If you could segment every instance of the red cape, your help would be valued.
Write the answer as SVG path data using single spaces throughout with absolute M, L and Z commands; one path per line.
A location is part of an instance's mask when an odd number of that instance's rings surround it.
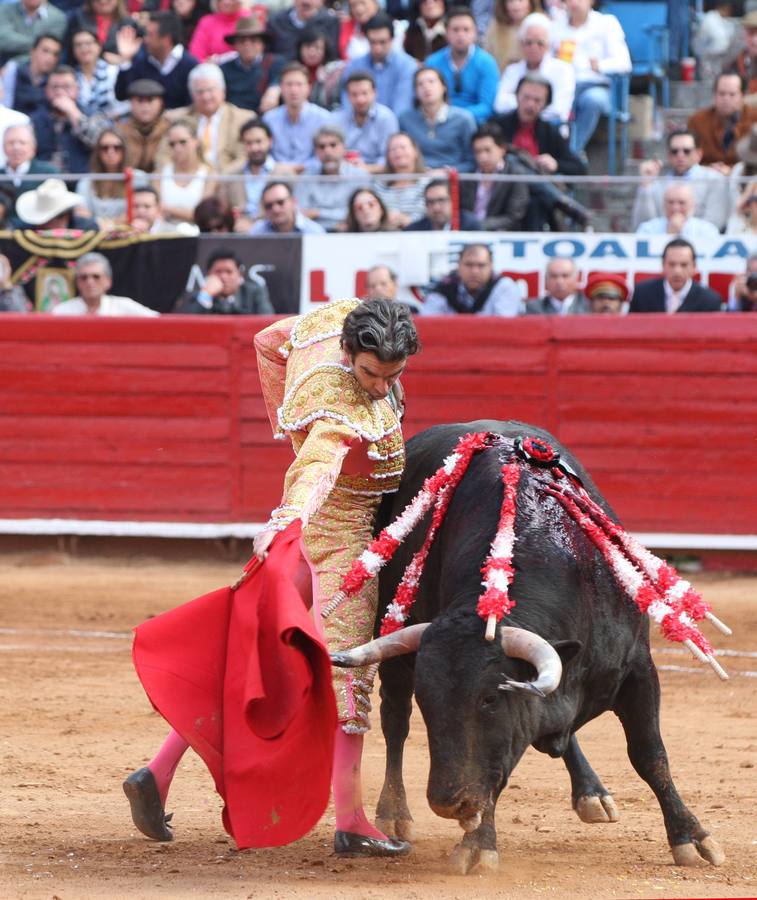
M 225 803 L 222 822 L 240 848 L 278 846 L 302 838 L 317 822 L 328 804 L 337 714 L 328 653 L 303 602 L 289 575 L 300 564 L 300 522 L 295 521 L 275 539 L 264 565 L 247 564 L 252 574 L 236 591 L 229 587 L 214 591 L 145 622 L 136 629 L 133 658 L 137 673 L 154 707 L 204 760 Z

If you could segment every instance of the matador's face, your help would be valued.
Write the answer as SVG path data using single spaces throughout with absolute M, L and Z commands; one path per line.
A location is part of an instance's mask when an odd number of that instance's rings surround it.
M 347 357 L 347 361 L 360 385 L 373 400 L 385 399 L 389 394 L 393 385 L 400 377 L 406 366 L 406 359 L 388 362 L 382 362 L 372 351 L 360 351 L 352 357 Z

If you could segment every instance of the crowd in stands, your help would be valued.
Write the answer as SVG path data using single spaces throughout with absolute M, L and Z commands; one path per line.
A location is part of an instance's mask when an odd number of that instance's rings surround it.
M 353 0 L 344 5 L 318 0 L 250 5 L 249 0 L 11 0 L 0 5 L 0 228 L 131 230 L 149 234 L 229 231 L 247 235 L 448 230 L 454 221 L 449 169 L 461 172 L 459 227 L 464 232 L 579 230 L 591 224 L 591 212 L 550 176 L 578 177 L 587 173 L 586 148 L 611 102 L 611 77 L 631 71 L 631 58 L 620 22 L 587 0 L 472 0 L 465 6 L 437 0 Z M 667 160 L 645 159 L 631 215 L 636 233 L 699 242 L 725 234 L 757 234 L 757 11 L 743 17 L 743 41 L 712 83 L 713 101 L 667 137 Z M 450 284 L 429 292 L 424 310 L 517 313 L 549 312 L 558 300 L 525 307 L 508 285 L 497 283 L 482 298 L 480 285 L 490 281 L 483 243 L 464 255 Z M 192 311 L 265 311 L 268 298 L 246 297 L 227 303 L 233 268 L 228 258 L 206 276 L 214 288 L 182 305 Z M 571 312 L 593 310 L 588 284 L 585 296 L 569 292 Z M 132 172 L 134 192 L 129 216 L 124 172 Z M 121 308 L 105 288 L 105 309 Z M 101 286 L 111 277 L 103 268 Z

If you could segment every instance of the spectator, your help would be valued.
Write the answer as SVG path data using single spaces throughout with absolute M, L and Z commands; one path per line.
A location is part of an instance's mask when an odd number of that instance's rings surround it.
M 402 49 L 393 46 L 394 24 L 391 18 L 384 13 L 378 13 L 365 24 L 365 34 L 370 48 L 368 53 L 351 59 L 344 71 L 345 79 L 357 72 L 367 72 L 372 76 L 376 90 L 376 96 L 379 103 L 390 108 L 398 118 L 405 110 L 412 108 L 413 94 L 413 77 L 417 68 L 417 62 Z M 342 97 L 342 106 L 347 104 L 346 90 Z
M 58 66 L 63 43 L 56 37 L 43 33 L 35 38 L 27 63 L 8 62 L 3 70 L 2 76 L 5 104 L 20 112 L 30 115 L 45 104 L 45 88 L 48 76 Z
M 221 62 L 227 57 L 229 52 L 226 37 L 234 33 L 238 20 L 249 15 L 249 10 L 243 9 L 241 0 L 215 0 L 215 6 L 211 5 L 214 11 L 202 17 L 199 21 L 195 29 L 188 49 L 191 54 L 201 62 Z
M 726 225 L 726 233 L 745 233 L 751 230 L 751 215 L 745 215 L 748 211 L 748 204 L 752 195 L 757 192 L 757 124 L 751 130 L 749 135 L 741 139 L 737 144 L 737 153 L 739 161 L 732 169 L 729 176 L 731 214 Z
M 492 3 L 493 15 L 489 12 L 488 17 L 481 17 L 476 7 L 482 5 L 473 0 L 472 7 L 480 32 L 484 34 L 482 45 L 496 60 L 499 71 L 503 71 L 509 65 L 520 60 L 522 51 L 518 39 L 518 31 L 525 18 L 532 13 L 541 11 L 541 4 L 532 0 L 496 0 Z
M 22 224 L 14 212 L 16 200 L 19 195 L 36 188 L 40 182 L 36 180 L 30 180 L 25 176 L 47 174 L 59 174 L 54 166 L 36 158 L 36 140 L 33 127 L 29 123 L 7 127 L 3 136 L 3 147 L 6 163 L 0 170 L 0 174 L 13 176 L 11 181 L 0 182 L 0 201 L 5 209 L 10 227 L 17 228 Z
M 310 90 L 307 69 L 298 62 L 286 64 L 281 73 L 280 82 L 282 105 L 266 112 L 262 119 L 269 127 L 273 135 L 273 146 L 272 155 L 276 161 L 303 165 L 312 158 L 313 146 L 313 136 L 318 129 L 329 121 L 329 115 L 323 108 L 312 103 L 307 100 Z
M 757 9 L 751 9 L 741 20 L 744 36 L 744 46 L 735 57 L 725 63 L 723 72 L 738 75 L 746 89 L 745 103 L 751 106 L 757 104 Z
M 122 61 L 115 88 L 116 97 L 120 100 L 130 97 L 129 88 L 135 81 L 148 79 L 161 85 L 164 90 L 164 103 L 167 110 L 188 106 L 191 102 L 188 84 L 189 73 L 198 65 L 198 60 L 188 52 L 180 41 L 181 35 L 180 23 L 176 15 L 170 12 L 152 12 L 145 28 L 144 40 L 140 40 L 134 27 L 128 26 L 121 29 L 118 34 L 118 50 Z
M 129 18 L 125 0 L 84 0 L 83 5 L 70 15 L 64 40 L 65 58 L 70 62 L 74 57 L 72 42 L 74 34 L 84 30 L 93 31 L 97 36 L 106 58 L 112 56 L 115 63 L 119 55 L 117 36 L 120 29 L 124 27 L 135 27 L 135 21 Z
M 720 230 L 725 226 L 729 210 L 729 199 L 723 175 L 711 168 L 700 165 L 702 154 L 695 134 L 684 129 L 676 129 L 669 134 L 667 140 L 668 165 L 664 169 L 660 161 L 653 159 L 642 161 L 638 171 L 645 179 L 637 190 L 632 213 L 632 228 L 637 228 L 642 222 L 663 215 L 663 196 L 667 185 L 679 179 L 689 184 L 694 194 L 695 202 L 694 215 L 711 222 Z
M 272 37 L 271 51 L 292 62 L 296 58 L 297 40 L 303 28 L 310 26 L 316 27 L 325 35 L 329 46 L 336 52 L 338 48 L 339 36 L 339 19 L 329 10 L 323 10 L 323 0 L 294 0 L 292 7 L 281 10 L 269 19 L 267 27 Z
M 432 54 L 426 61 L 427 66 L 438 69 L 445 78 L 451 105 L 468 110 L 479 124 L 491 117 L 499 79 L 499 72 L 495 58 L 476 44 L 476 22 L 469 8 L 458 6 L 450 9 L 447 18 L 446 34 L 448 46 Z
M 414 79 L 416 107 L 403 113 L 400 119 L 400 128 L 415 140 L 427 165 L 432 168 L 455 167 L 461 172 L 471 172 L 475 165 L 471 149 L 471 139 L 476 130 L 475 118 L 465 110 L 449 106 L 447 86 L 440 72 L 434 68 L 422 67 L 417 71 Z
M 107 294 L 112 285 L 112 270 L 108 260 L 103 254 L 91 252 L 81 256 L 75 264 L 74 275 L 78 295 L 53 307 L 52 314 L 63 316 L 83 316 L 90 315 L 114 317 L 134 316 L 151 317 L 159 316 L 158 312 L 142 305 L 130 298 Z
M 524 59 L 507 66 L 502 75 L 493 109 L 499 113 L 509 112 L 517 107 L 516 90 L 525 74 L 538 74 L 548 81 L 551 87 L 551 101 L 541 114 L 542 118 L 559 123 L 569 121 L 575 94 L 575 75 L 571 65 L 551 55 L 551 21 L 542 13 L 533 13 L 525 18 L 519 29 L 519 40 Z
M 667 244 L 663 252 L 662 261 L 663 277 L 640 282 L 635 286 L 629 310 L 632 313 L 665 312 L 669 314 L 689 312 L 718 312 L 722 305 L 722 299 L 717 293 L 693 280 L 696 268 L 696 253 L 691 243 L 683 238 L 675 238 Z
M 22 288 L 13 284 L 11 279 L 12 273 L 11 264 L 5 255 L 0 254 L 0 312 L 25 313 L 31 311 L 31 304 Z
M 16 125 L 27 124 L 31 121 L 27 115 L 6 107 L 2 102 L 2 81 L 0 78 L 0 166 L 4 166 L 6 162 L 2 142 L 3 135 L 8 128 Z
M 116 127 L 118 134 L 123 138 L 126 145 L 128 157 L 136 168 L 149 173 L 154 172 L 157 155 L 170 125 L 169 121 L 163 116 L 163 99 L 166 91 L 159 82 L 149 79 L 139 79 L 129 84 L 128 91 L 130 107 L 130 114 L 120 119 Z
M 575 261 L 569 258 L 555 257 L 546 265 L 545 284 L 546 293 L 541 298 L 533 298 L 526 301 L 525 310 L 526 315 L 577 315 L 588 314 L 591 310 L 586 296 L 579 290 L 579 274 Z
M 366 290 L 365 294 L 366 298 L 381 298 L 391 300 L 397 300 L 398 292 L 398 284 L 397 275 L 389 266 L 383 265 L 377 265 L 370 268 L 366 275 Z
M 124 180 L 95 181 L 88 176 L 79 180 L 76 186 L 76 192 L 82 196 L 84 206 L 90 215 L 96 219 L 101 230 L 109 230 L 116 223 L 126 224 L 126 201 Z M 127 157 L 125 141 L 118 132 L 111 128 L 105 128 L 99 135 L 95 144 L 89 169 L 95 174 L 122 175 L 130 163 Z M 136 173 L 144 180 L 145 172 Z
M 495 276 L 493 272 L 493 257 L 490 249 L 486 244 L 473 243 L 465 245 L 460 254 L 457 270 L 441 281 L 432 285 L 421 310 L 423 315 L 475 314 L 513 317 L 521 314 L 522 302 L 518 287 L 512 279 L 501 275 Z
M 179 20 L 180 26 L 179 42 L 186 48 L 189 44 L 200 19 L 211 11 L 208 0 L 171 0 L 170 9 L 175 13 Z
M 719 233 L 717 227 L 708 221 L 693 216 L 695 204 L 694 194 L 690 186 L 684 183 L 671 183 L 665 190 L 663 197 L 664 215 L 642 222 L 636 230 L 638 235 L 668 234 L 687 238 L 692 241 L 717 239 Z
M 610 84 L 609 74 L 631 72 L 631 61 L 623 30 L 615 15 L 602 14 L 592 9 L 593 0 L 566 0 L 567 20 L 563 22 L 555 20 L 552 37 L 558 58 L 573 65 L 575 73 L 576 89 L 574 106 L 575 124 L 574 144 L 577 151 L 583 151 L 593 134 L 602 115 L 608 115 L 611 109 Z
M 693 133 L 702 152 L 701 164 L 711 166 L 724 175 L 728 175 L 732 166 L 738 161 L 736 146 L 739 139 L 748 136 L 751 128 L 757 121 L 757 108 L 744 106 L 741 78 L 737 75 L 731 74 L 719 74 L 715 80 L 714 87 L 714 102 L 712 106 L 698 110 L 689 118 L 687 126 L 689 131 Z
M 425 172 L 425 162 L 418 146 L 414 139 L 403 132 L 399 132 L 388 139 L 386 150 L 386 162 L 385 173 L 396 176 L 389 180 L 377 180 L 373 188 L 388 209 L 391 223 L 394 227 L 402 228 L 423 215 L 425 210 L 424 190 L 428 182 L 428 178 L 419 178 L 418 175 Z
M 338 50 L 341 57 L 347 60 L 353 60 L 368 53 L 370 48 L 365 31 L 366 24 L 381 11 L 378 0 L 348 0 L 349 10 L 349 17 L 342 20 L 340 28 Z M 402 50 L 406 23 L 400 21 L 395 23 L 393 39 L 396 49 Z
M 344 230 L 350 233 L 361 233 L 389 231 L 394 230 L 390 223 L 387 208 L 375 192 L 367 188 L 358 188 L 349 199 L 346 221 Z
M 422 218 L 412 222 L 405 227 L 404 231 L 451 231 L 452 203 L 448 181 L 444 179 L 435 179 L 427 184 L 424 192 L 426 213 Z M 460 210 L 459 231 L 476 231 L 483 230 L 482 223 L 472 214 L 466 210 Z
M 256 221 L 249 234 L 293 234 L 324 233 L 323 227 L 303 215 L 298 209 L 296 200 L 293 195 L 290 185 L 280 181 L 271 181 L 265 186 L 262 193 L 261 200 L 265 218 Z
M 46 180 L 35 189 L 20 194 L 16 202 L 16 216 L 20 222 L 19 228 L 39 231 L 58 230 L 97 231 L 97 223 L 92 219 L 75 214 L 75 208 L 83 203 L 83 198 L 78 194 L 68 191 L 64 182 L 59 179 L 52 178 Z
M 67 66 L 58 66 L 49 76 L 45 89 L 46 105 L 35 112 L 31 118 L 37 141 L 37 154 L 40 159 L 50 162 L 61 172 L 78 174 L 88 171 L 90 152 L 98 133 L 108 122 L 103 116 L 85 116 L 78 107 L 78 87 L 74 70 Z
M 385 167 L 385 155 L 388 138 L 400 129 L 397 118 L 391 109 L 377 102 L 375 84 L 372 75 L 364 72 L 356 72 L 347 78 L 345 84 L 348 104 L 332 113 L 330 121 L 344 132 L 348 150 L 356 156 L 355 162 L 363 166 L 368 172 L 379 172 Z
M 615 273 L 593 273 L 587 281 L 585 289 L 590 309 L 591 315 L 621 315 L 625 313 L 628 296 L 628 288 L 623 277 Z
M 237 315 L 273 315 L 275 311 L 270 300 L 268 289 L 262 278 L 254 280 L 245 279 L 241 262 L 233 251 L 227 247 L 221 247 L 210 254 L 206 267 L 207 273 L 203 287 L 177 307 L 176 312 L 192 314 Z
M 477 166 L 476 171 L 483 176 L 479 181 L 463 181 L 460 190 L 460 208 L 471 211 L 486 230 L 497 231 L 518 230 L 526 213 L 529 200 L 529 191 L 527 183 L 497 180 L 492 180 L 491 176 L 512 174 L 507 159 L 507 149 L 502 130 L 495 124 L 482 125 L 473 136 L 472 146 Z
M 236 225 L 233 210 L 222 198 L 214 194 L 200 201 L 194 211 L 194 226 L 193 233 L 234 233 Z
M 211 176 L 212 171 L 206 160 L 193 123 L 189 120 L 179 120 L 171 125 L 167 133 L 167 145 L 169 149 L 170 160 L 161 167 L 154 181 L 154 187 L 158 191 L 165 218 L 172 224 L 194 221 L 194 211 L 199 202 L 214 191 L 214 182 Z
M 71 37 L 74 65 L 78 87 L 78 104 L 84 115 L 114 115 L 122 111 L 117 106 L 115 94 L 115 84 L 118 73 L 118 67 L 105 61 L 101 55 L 102 49 L 96 33 L 88 29 L 83 29 L 73 33 Z
M 345 160 L 346 150 L 344 136 L 336 126 L 327 125 L 321 127 L 314 136 L 314 145 L 316 160 L 307 164 L 305 168 L 305 175 L 341 176 L 338 182 L 331 180 L 323 181 L 302 179 L 298 182 L 295 192 L 299 208 L 303 215 L 317 222 L 327 231 L 333 231 L 345 220 L 349 198 L 356 187 L 366 184 L 368 176 L 362 168 L 353 165 Z
M 307 68 L 310 85 L 309 101 L 330 111 L 339 105 L 341 77 L 346 63 L 338 58 L 325 33 L 318 26 L 307 24 L 298 34 L 296 48 L 296 60 Z
M 144 233 L 153 234 L 173 233 L 177 232 L 177 227 L 169 223 L 163 218 L 159 196 L 155 188 L 148 186 L 135 187 L 133 198 L 133 214 L 131 225 L 134 230 Z
M 423 64 L 428 56 L 437 51 L 443 49 L 447 44 L 445 18 L 447 5 L 445 0 L 414 0 L 412 15 L 404 39 L 404 51 Z
M 256 218 L 261 215 L 260 198 L 267 179 L 270 175 L 283 173 L 288 167 L 283 164 L 277 164 L 271 154 L 273 139 L 270 128 L 261 120 L 251 119 L 240 129 L 240 136 L 246 157 L 245 161 L 227 168 L 223 174 L 239 176 L 237 181 L 229 182 L 221 182 L 219 186 L 219 194 L 235 212 L 237 216 L 235 230 L 244 233 L 248 232 Z
M 62 41 L 66 28 L 66 17 L 60 10 L 45 0 L 19 0 L 0 5 L 0 68 L 10 60 L 20 63 L 26 62 L 32 48 L 40 35 L 50 35 Z
M 730 287 L 728 302 L 728 310 L 736 312 L 757 312 L 757 253 L 751 253 L 747 260 L 745 272 L 735 278 Z
M 279 82 L 280 73 L 285 63 L 283 57 L 269 52 L 270 36 L 257 17 L 251 16 L 237 20 L 235 31 L 224 39 L 236 52 L 236 56 L 222 64 L 221 69 L 225 78 L 227 99 L 235 105 L 261 114 L 278 105 L 280 97 Z
M 226 101 L 224 76 L 219 67 L 213 63 L 203 63 L 191 71 L 189 77 L 189 89 L 192 100 L 192 105 L 184 109 L 171 111 L 168 118 L 174 121 L 181 119 L 187 120 L 195 126 L 206 161 L 220 170 L 242 159 L 243 153 L 239 135 L 241 126 L 251 117 L 249 111 L 241 109 Z
M 586 163 L 573 151 L 557 126 L 540 118 L 540 113 L 550 102 L 551 86 L 541 75 L 526 74 L 516 89 L 517 107 L 514 111 L 491 120 L 501 128 L 506 143 L 510 144 L 510 165 L 513 171 L 522 174 L 532 173 L 542 176 L 556 173 L 564 175 L 582 175 L 586 173 Z M 584 226 L 589 218 L 589 211 L 542 177 L 528 184 L 530 200 L 523 225 L 526 230 L 540 231 L 547 227 L 558 229 L 556 212 L 561 212 L 580 226 Z

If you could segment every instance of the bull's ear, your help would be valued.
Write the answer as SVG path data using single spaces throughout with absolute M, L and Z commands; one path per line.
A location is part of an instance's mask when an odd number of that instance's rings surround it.
M 554 643 L 553 646 L 559 656 L 564 667 L 579 653 L 583 646 L 582 642 L 577 640 L 562 640 Z

